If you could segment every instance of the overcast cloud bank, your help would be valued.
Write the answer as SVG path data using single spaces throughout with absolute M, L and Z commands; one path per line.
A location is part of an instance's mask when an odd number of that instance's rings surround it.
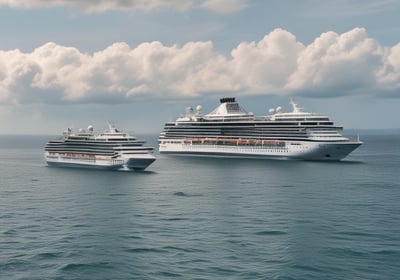
M 143 43 L 133 49 L 125 43 L 116 43 L 101 51 L 92 54 L 82 53 L 76 48 L 61 46 L 51 42 L 44 45 L 29 53 L 24 53 L 18 50 L 0 51 L 0 102 L 4 104 L 33 103 L 118 103 L 131 102 L 140 97 L 147 97 L 168 99 L 173 98 L 187 98 L 210 94 L 222 95 L 228 93 L 237 96 L 247 94 L 279 94 L 327 97 L 362 94 L 400 97 L 400 44 L 390 47 L 381 46 L 377 41 L 369 37 L 365 29 L 357 28 L 342 34 L 331 32 L 324 33 L 307 46 L 297 41 L 295 36 L 289 32 L 281 29 L 274 30 L 258 42 L 243 42 L 233 49 L 229 57 L 214 51 L 212 42 L 189 42 L 182 46 L 165 46 L 159 42 Z
M 182 11 L 190 9 L 202 8 L 221 14 L 237 12 L 245 8 L 247 0 L 166 0 L 73 0 L 27 0 L 23 1 L 19 0 L 0 0 L 0 6 L 7 6 L 13 8 L 27 8 L 25 9 L 40 8 L 65 7 L 78 11 L 83 11 L 89 13 L 101 13 L 112 10 L 117 11 L 123 11 L 127 12 L 134 11 L 148 11 L 168 8 Z

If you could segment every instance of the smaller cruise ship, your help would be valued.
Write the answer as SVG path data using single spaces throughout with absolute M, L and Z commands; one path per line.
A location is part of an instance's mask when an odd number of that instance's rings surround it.
M 81 129 L 75 134 L 68 128 L 59 139 L 50 140 L 45 147 L 45 160 L 49 166 L 76 167 L 108 169 L 144 170 L 155 161 L 154 148 L 144 146 L 145 140 L 139 140 L 125 132 L 118 130 L 113 124 L 109 124 L 109 130 L 104 133 L 95 134 L 93 126 L 89 126 L 87 130 Z

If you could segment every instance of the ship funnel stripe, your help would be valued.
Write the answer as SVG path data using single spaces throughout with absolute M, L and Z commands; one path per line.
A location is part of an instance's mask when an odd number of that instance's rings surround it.
M 226 98 L 221 98 L 220 101 L 221 104 L 231 102 L 236 102 L 235 98 L 233 97 L 224 97 Z

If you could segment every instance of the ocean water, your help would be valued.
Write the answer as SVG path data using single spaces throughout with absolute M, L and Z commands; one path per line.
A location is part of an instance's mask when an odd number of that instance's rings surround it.
M 361 135 L 364 144 L 343 162 L 324 162 L 190 158 L 158 155 L 158 160 L 144 172 L 103 171 L 47 167 L 43 158 L 43 147 L 49 136 L 0 136 L 0 279 L 347 279 L 400 279 L 400 135 Z M 156 145 L 156 136 L 146 136 L 152 145 Z

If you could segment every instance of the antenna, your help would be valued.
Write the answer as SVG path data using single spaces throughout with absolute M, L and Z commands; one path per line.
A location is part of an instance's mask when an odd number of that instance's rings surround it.
M 298 104 L 294 102 L 293 98 L 291 98 L 289 103 L 290 103 L 291 106 L 292 104 L 292 109 L 294 113 L 302 112 L 302 110 L 303 108 L 298 105 Z

